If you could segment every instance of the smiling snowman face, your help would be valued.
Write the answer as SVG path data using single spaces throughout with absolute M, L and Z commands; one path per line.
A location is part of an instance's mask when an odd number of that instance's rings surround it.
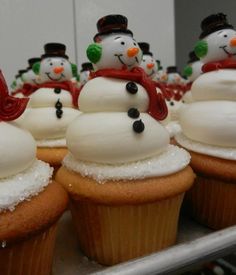
M 70 80 L 73 76 L 72 70 L 70 62 L 66 59 L 61 57 L 49 57 L 43 59 L 40 64 L 39 77 L 40 75 L 40 82 L 45 82 L 56 81 L 60 82 L 68 80 Z
M 196 53 L 203 63 L 218 61 L 223 60 L 230 57 L 236 59 L 236 31 L 231 29 L 224 29 L 215 32 L 209 35 L 197 43 L 201 46 L 201 42 L 203 46 L 204 51 L 200 52 L 199 53 L 197 49 L 198 45 L 196 45 Z
M 29 69 L 28 71 L 23 74 L 22 73 L 22 78 L 24 82 L 24 83 L 37 84 L 39 83 L 37 82 L 38 76 L 34 73 L 32 69 Z
M 90 45 L 91 46 L 98 45 L 100 51 L 98 59 L 100 59 L 96 62 L 91 59 L 88 53 L 89 47 L 87 51 L 88 57 L 91 61 L 91 62 L 96 64 L 96 68 L 99 69 L 111 68 L 116 69 L 123 69 L 125 65 L 129 70 L 136 66 L 139 66 L 140 61 L 141 63 L 142 52 L 139 47 L 137 42 L 130 35 L 121 33 L 123 34 L 116 33 L 118 34 L 112 34 L 103 36 L 100 43 Z
M 141 67 L 143 68 L 147 75 L 151 78 L 152 78 L 156 75 L 157 71 L 157 64 L 156 62 L 151 55 L 143 55 L 142 60 L 140 66 Z

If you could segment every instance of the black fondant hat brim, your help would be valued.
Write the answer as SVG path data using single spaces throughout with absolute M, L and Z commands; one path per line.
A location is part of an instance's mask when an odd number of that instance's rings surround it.
M 133 38 L 133 34 L 132 31 L 128 30 L 130 29 L 123 30 L 125 29 L 112 29 L 112 30 L 101 32 L 96 34 L 93 39 L 95 43 L 97 40 L 97 38 L 101 36 L 110 34 L 115 33 L 119 33 L 130 34 Z
M 64 58 L 68 60 L 70 58 L 66 55 L 63 55 L 53 54 L 44 54 L 40 57 L 43 59 L 44 58 L 52 57 L 56 57 L 61 58 L 59 57 Z
M 199 39 L 203 39 L 204 38 L 210 34 L 223 29 L 234 29 L 234 27 L 230 24 L 224 24 L 222 25 L 214 26 L 214 28 L 210 29 L 208 29 L 204 31 L 200 34 Z

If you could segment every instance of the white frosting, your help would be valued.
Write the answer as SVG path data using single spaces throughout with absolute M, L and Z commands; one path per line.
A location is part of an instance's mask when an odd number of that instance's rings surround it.
M 126 112 L 130 108 L 137 108 L 140 112 L 144 112 L 147 110 L 149 103 L 149 98 L 147 93 L 143 86 L 142 86 L 137 83 L 138 91 L 136 94 L 130 94 L 126 89 L 126 84 L 130 81 L 124 80 L 111 78 L 99 77 L 87 82 L 83 88 L 81 93 L 79 97 L 79 107 L 82 112 Z
M 36 153 L 36 145 L 34 140 L 32 136 L 27 132 L 17 127 L 10 123 L 0 122 L 0 164 L 0 179 L 6 177 L 16 174 L 28 168 L 32 163 L 35 159 Z
M 35 160 L 32 165 L 22 172 L 15 175 L 0 180 L 0 212 L 8 210 L 13 211 L 16 205 L 20 203 L 25 200 L 29 200 L 31 197 L 36 195 L 44 189 L 48 184 L 52 175 L 53 169 L 46 163 L 39 160 Z M 15 152 L 15 156 L 17 157 L 17 152 Z M 14 143 L 11 144 L 14 146 Z
M 234 69 L 220 69 L 222 70 L 218 70 L 206 73 L 198 77 L 196 81 L 194 81 L 191 89 L 194 100 L 231 100 L 236 101 L 236 70 Z
M 235 125 L 236 119 L 236 102 L 224 101 L 207 101 L 205 102 L 197 102 L 189 104 L 181 110 L 180 119 L 180 123 L 183 131 L 186 136 L 191 139 L 197 141 L 208 144 L 220 146 L 231 147 L 236 147 L 236 129 Z
M 63 105 L 63 107 L 69 107 L 73 108 L 72 97 L 70 93 L 68 91 L 61 89 L 61 92 L 59 94 L 55 93 L 53 88 L 40 88 L 34 92 L 30 97 L 30 105 L 32 108 L 49 107 L 55 107 L 55 103 L 59 100 Z
M 103 183 L 108 180 L 133 180 L 154 177 L 159 177 L 168 175 L 179 171 L 183 169 L 188 165 L 190 161 L 190 157 L 189 153 L 182 149 L 176 146 L 168 145 L 165 151 L 160 155 L 145 159 L 140 161 L 128 163 L 117 165 L 108 165 L 82 161 L 75 159 L 72 154 L 68 154 L 63 161 L 63 165 L 70 170 L 80 173 L 83 176 L 87 176 L 92 178 L 98 182 Z
M 55 139 L 41 140 L 37 140 L 37 147 L 57 147 L 61 148 L 62 147 L 66 147 L 66 139 L 64 138 L 60 139 Z
M 21 117 L 16 120 L 15 119 L 15 123 L 21 127 L 30 131 L 34 138 L 38 140 L 45 139 L 55 139 L 64 138 L 68 126 L 80 113 L 78 110 L 71 108 L 66 107 L 62 109 L 63 111 L 63 115 L 61 119 L 57 118 L 56 113 L 56 108 L 44 107 L 46 108 L 27 108 Z
M 145 126 L 145 129 L 142 133 L 138 134 L 133 131 L 133 123 L 136 119 L 128 117 L 127 113 L 119 112 L 115 113 L 110 112 L 98 113 L 82 113 L 78 118 L 73 121 L 68 128 L 66 136 L 67 144 L 68 148 L 78 160 L 91 161 L 102 163 L 109 163 L 111 164 L 135 161 L 156 155 L 165 150 L 169 142 L 169 137 L 168 133 L 163 126 L 146 113 L 140 113 L 140 117 L 136 120 L 142 119 Z
M 214 157 L 218 157 L 224 159 L 232 160 L 236 161 L 236 148 L 234 147 L 223 147 L 206 144 L 194 141 L 185 136 L 183 133 L 180 133 L 175 136 L 175 140 L 182 146 L 187 149 L 192 151 L 206 155 L 209 155 Z
M 171 120 L 173 121 L 177 121 L 179 118 L 180 111 L 183 106 L 183 102 L 181 101 L 177 101 L 173 99 L 169 100 L 166 100 L 167 108 L 168 106 L 168 111 L 170 114 Z
M 171 138 L 175 136 L 176 134 L 180 133 L 182 129 L 181 128 L 180 124 L 176 121 L 173 121 L 169 122 L 166 126 L 167 131 L 168 131 Z
M 185 103 L 190 103 L 194 101 L 193 98 L 191 90 L 190 90 L 186 92 L 182 98 L 182 101 Z

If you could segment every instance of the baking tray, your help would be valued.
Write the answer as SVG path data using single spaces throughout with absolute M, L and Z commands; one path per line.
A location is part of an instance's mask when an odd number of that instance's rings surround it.
M 199 224 L 185 216 L 181 216 L 179 227 L 177 244 L 160 252 L 152 254 L 148 256 L 129 261 L 112 267 L 105 267 L 87 259 L 80 251 L 78 245 L 73 227 L 70 213 L 67 211 L 62 217 L 59 223 L 58 234 L 56 245 L 53 269 L 53 275 L 64 275 L 105 274 L 139 275 L 152 274 L 178 274 L 192 268 L 197 265 L 229 254 L 236 251 L 236 226 L 230 227 L 226 229 L 214 232 L 208 228 Z

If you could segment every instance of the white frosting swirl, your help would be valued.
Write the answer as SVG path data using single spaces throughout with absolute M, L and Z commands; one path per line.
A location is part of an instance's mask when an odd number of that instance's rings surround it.
M 225 100 L 236 101 L 236 69 L 221 69 L 223 70 L 218 70 L 206 73 L 199 76 L 193 83 L 191 88 L 193 99 L 198 101 L 219 100 Z
M 55 107 L 55 103 L 59 100 L 63 105 L 63 107 L 69 107 L 73 108 L 72 97 L 70 93 L 70 92 L 67 91 L 62 89 L 61 90 L 59 94 L 55 93 L 53 88 L 39 88 L 38 90 L 33 93 L 30 97 L 30 105 L 32 108 L 47 107 Z
M 66 137 L 68 148 L 77 159 L 88 161 L 92 161 L 100 163 L 107 163 L 111 164 L 135 161 L 156 155 L 165 150 L 169 142 L 169 137 L 168 133 L 163 126 L 146 113 L 141 113 L 138 119 L 142 119 L 146 129 L 140 134 L 135 133 L 132 129 L 132 125 L 135 120 L 127 116 L 127 113 L 121 112 L 103 112 L 98 113 L 83 113 L 69 125 Z
M 236 102 L 224 101 L 207 101 L 205 102 L 196 102 L 188 105 L 182 109 L 180 117 L 180 123 L 183 131 L 186 136 L 193 140 L 208 144 L 220 146 L 224 146 L 229 147 L 231 146 L 236 147 L 236 129 L 235 125 L 236 119 Z
M 147 110 L 149 103 L 149 99 L 148 95 L 146 91 L 142 86 L 137 83 L 138 91 L 136 94 L 132 94 L 128 93 L 126 89 L 126 84 L 130 81 L 112 78 L 98 77 L 87 82 L 82 91 L 79 97 L 79 107 L 82 112 L 127 112 L 128 109 L 133 107 L 137 108 L 140 112 L 144 112 Z
M 17 127 L 10 123 L 0 122 L 0 157 L 1 155 L 0 162 L 0 179 L 14 175 L 30 167 L 36 156 L 36 145 L 34 140 L 32 136 L 27 132 Z
M 19 126 L 30 131 L 36 140 L 41 139 L 56 139 L 65 137 L 65 134 L 69 123 L 73 121 L 80 113 L 78 110 L 71 108 L 63 108 L 63 115 L 61 119 L 58 119 L 56 115 L 56 109 L 49 107 L 42 108 L 29 108 L 24 112 L 22 116 L 15 121 Z

